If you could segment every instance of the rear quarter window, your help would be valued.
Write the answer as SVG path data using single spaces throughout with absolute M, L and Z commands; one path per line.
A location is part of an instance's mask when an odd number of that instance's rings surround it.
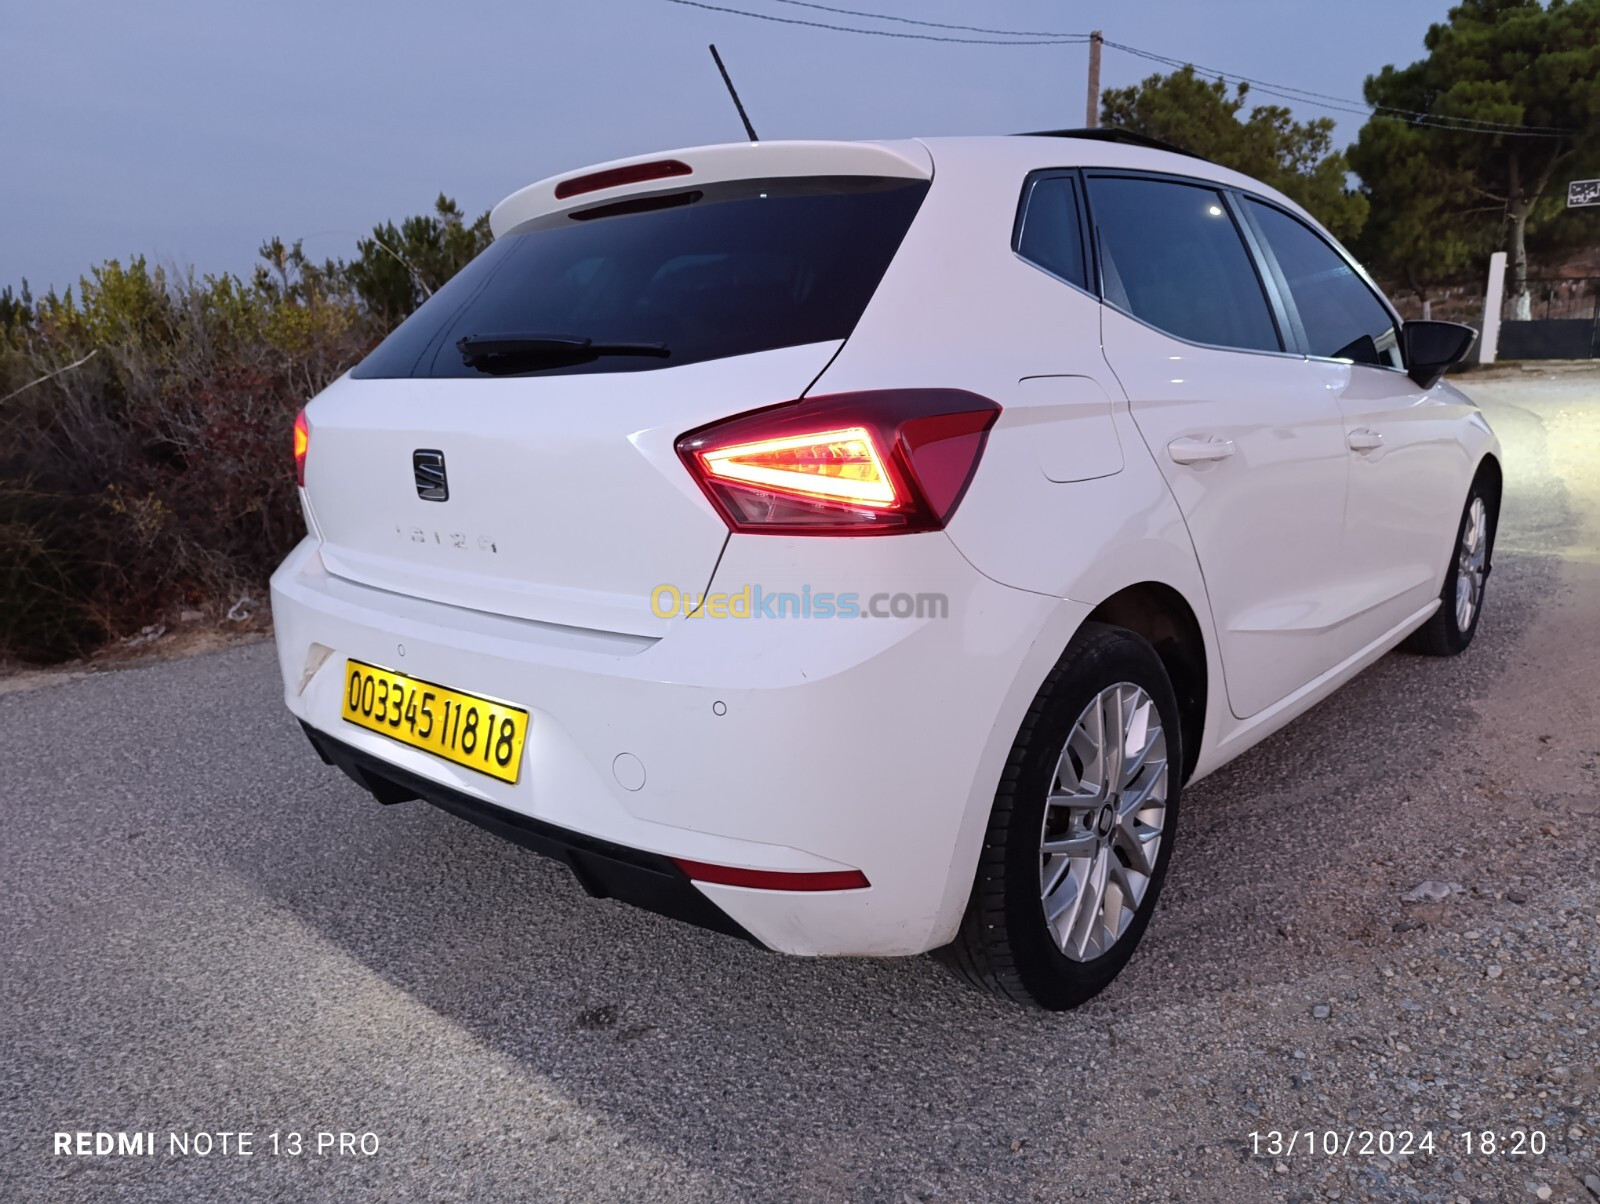
M 1075 180 L 1069 175 L 1040 173 L 1029 179 L 1025 185 L 1014 238 L 1014 248 L 1020 257 L 1060 279 L 1087 290 L 1089 285 L 1081 212 Z
M 356 378 L 460 377 L 647 370 L 848 337 L 888 268 L 926 193 L 928 182 L 872 177 L 808 177 L 737 181 L 632 197 L 540 217 L 502 236 L 393 331 L 351 374 Z M 592 354 L 582 351 L 492 362 L 462 356 L 458 341 L 494 337 L 588 340 L 597 345 L 662 345 L 664 356 Z

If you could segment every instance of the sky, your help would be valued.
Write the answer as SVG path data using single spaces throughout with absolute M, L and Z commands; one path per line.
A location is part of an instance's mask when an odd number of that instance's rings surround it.
M 266 238 L 302 239 L 310 257 L 344 257 L 375 223 L 427 210 L 442 190 L 473 216 L 530 181 L 620 156 L 743 138 L 742 128 L 705 46 L 716 41 L 761 138 L 866 138 L 1009 132 L 1083 125 L 1088 48 L 959 45 L 829 32 L 650 0 L 468 0 L 351 5 L 335 0 L 144 0 L 140 3 L 0 0 L 0 284 L 67 287 L 99 261 L 138 254 L 169 267 L 248 274 Z M 836 6 L 932 21 L 1032 30 L 1104 31 L 1106 38 L 1241 75 L 1357 99 L 1366 74 L 1420 57 L 1427 25 L 1444 17 L 1449 0 L 1182 0 L 827 0 Z M 776 16 L 860 26 L 871 23 L 772 0 L 709 0 Z M 1128 86 L 1162 67 L 1108 48 L 1102 86 Z M 1352 140 L 1362 119 L 1298 104 L 1296 117 L 1336 116 L 1340 144 Z M 935 35 L 945 31 L 882 23 L 878 28 Z

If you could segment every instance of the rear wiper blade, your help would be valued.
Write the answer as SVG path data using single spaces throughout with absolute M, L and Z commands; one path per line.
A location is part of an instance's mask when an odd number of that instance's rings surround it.
M 468 366 L 479 366 L 482 362 L 500 359 L 527 360 L 580 361 L 606 356 L 639 356 L 665 358 L 670 356 L 670 350 L 663 343 L 596 342 L 592 339 L 572 336 L 536 334 L 467 335 L 457 341 L 456 346 Z

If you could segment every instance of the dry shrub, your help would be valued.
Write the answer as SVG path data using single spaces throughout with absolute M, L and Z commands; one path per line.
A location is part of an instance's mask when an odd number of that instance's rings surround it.
M 486 214 L 469 223 L 451 199 L 440 195 L 429 214 L 376 226 L 352 262 L 311 263 L 296 245 L 275 239 L 261 247 L 263 263 L 248 283 L 231 276 L 172 276 L 142 260 L 108 261 L 61 296 L 33 297 L 0 288 L 0 659 L 60 660 L 167 618 L 185 605 L 222 609 L 242 594 L 262 599 L 270 571 L 302 534 L 291 459 L 292 418 L 298 407 L 360 358 L 389 329 L 482 249 L 490 239 Z
M 242 593 L 260 597 L 271 569 L 302 534 L 289 450 L 293 414 L 306 399 L 360 357 L 378 333 L 337 276 L 309 266 L 291 251 L 277 279 L 262 273 L 250 285 L 230 278 L 172 279 L 141 261 L 108 263 L 83 282 L 78 296 L 48 297 L 30 308 L 28 320 L 0 333 L 0 394 L 13 393 L 0 408 L 0 653 L 31 660 L 61 659 L 160 620 L 181 605 L 223 606 Z

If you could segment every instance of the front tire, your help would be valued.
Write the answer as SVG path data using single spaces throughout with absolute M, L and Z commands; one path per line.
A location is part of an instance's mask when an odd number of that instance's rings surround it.
M 1482 612 L 1497 520 L 1494 500 L 1481 473 L 1469 491 L 1457 531 L 1454 556 L 1441 591 L 1439 608 L 1403 645 L 1406 650 L 1423 655 L 1442 657 L 1458 655 L 1471 644 Z
M 1184 760 L 1176 699 L 1161 661 L 1147 640 L 1123 628 L 1089 622 L 1078 632 L 1035 698 L 1016 738 L 997 792 L 970 900 L 955 942 L 940 951 L 941 959 L 972 983 L 1019 1002 L 1057 1011 L 1077 1007 L 1107 987 L 1133 954 L 1156 904 L 1173 848 Z

